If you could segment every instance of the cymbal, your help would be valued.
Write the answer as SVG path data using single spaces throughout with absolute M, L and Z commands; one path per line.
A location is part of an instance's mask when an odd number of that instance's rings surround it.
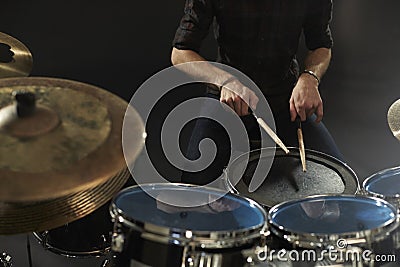
M 135 161 L 144 144 L 144 125 L 138 113 L 131 107 L 127 109 L 128 103 L 112 93 L 92 85 L 63 79 L 31 77 L 0 79 L 0 201 L 9 202 L 25 202 L 40 201 L 58 198 L 92 188 L 104 183 L 119 171 Z M 130 158 L 125 160 L 122 149 L 122 127 L 125 114 L 129 115 L 132 134 L 138 137 L 130 144 Z M 17 105 L 13 99 L 18 98 Z
M 24 77 L 29 75 L 32 69 L 33 64 L 32 55 L 28 48 L 22 43 L 18 40 L 13 37 L 1 32 L 0 33 L 0 78 L 17 77 Z
M 387 116 L 389 127 L 396 138 L 400 140 L 400 99 L 396 101 L 390 106 Z
M 77 220 L 89 214 L 109 201 L 123 186 L 130 176 L 129 170 L 126 167 L 104 183 L 90 189 L 63 197 L 55 199 L 38 202 L 22 203 L 0 203 L 0 235 L 8 235 L 38 231 L 49 230 Z

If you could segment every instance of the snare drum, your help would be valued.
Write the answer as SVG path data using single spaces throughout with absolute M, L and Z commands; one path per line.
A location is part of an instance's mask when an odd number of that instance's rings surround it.
M 275 241 L 269 246 L 275 249 L 309 249 L 321 253 L 325 249 L 324 256 L 333 251 L 338 261 L 348 261 L 361 262 L 373 266 L 373 255 L 380 254 L 388 255 L 394 254 L 393 243 L 393 233 L 398 229 L 399 223 L 396 213 L 396 209 L 389 203 L 384 200 L 370 197 L 342 195 L 338 196 L 322 195 L 284 202 L 270 209 L 268 216 L 268 225 Z M 361 251 L 356 255 L 352 252 Z
M 298 148 L 290 148 L 290 153 L 288 154 L 281 150 L 277 150 L 269 148 L 265 148 L 256 150 L 241 155 L 232 162 L 225 171 L 225 177 L 227 185 L 233 192 L 247 197 L 253 199 L 268 209 L 273 206 L 289 200 L 300 199 L 311 195 L 332 194 L 356 194 L 359 189 L 359 185 L 358 178 L 349 166 L 333 157 L 316 151 L 306 150 L 306 157 L 307 171 L 303 172 Z M 253 192 L 249 192 L 249 185 L 257 166 L 269 164 L 273 158 L 273 162 L 270 171 L 266 174 L 263 182 L 259 188 Z M 245 170 L 243 175 L 241 175 L 243 169 Z
M 111 251 L 111 266 L 123 267 L 138 266 L 155 266 L 159 267 L 176 266 L 222 266 L 226 267 L 245 266 L 249 253 L 255 257 L 255 247 L 262 244 L 262 234 L 266 226 L 266 213 L 260 205 L 253 201 L 242 197 L 217 190 L 180 184 L 151 184 L 127 188 L 119 193 L 113 200 L 109 210 L 114 222 Z M 187 202 L 192 204 L 191 199 L 218 199 L 208 204 L 204 204 L 196 207 L 176 207 L 159 201 L 158 196 L 165 193 L 177 196 L 188 197 Z M 154 198 L 148 194 L 150 189 Z

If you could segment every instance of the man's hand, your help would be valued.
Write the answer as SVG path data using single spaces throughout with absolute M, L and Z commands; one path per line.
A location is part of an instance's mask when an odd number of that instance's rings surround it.
M 305 73 L 300 76 L 298 81 L 292 92 L 290 100 L 290 111 L 291 121 L 294 121 L 298 115 L 300 117 L 301 121 L 305 121 L 307 117 L 315 113 L 317 117 L 316 122 L 321 122 L 323 115 L 323 103 L 319 93 L 318 86 L 318 81 L 309 74 Z
M 223 86 L 221 90 L 220 101 L 228 105 L 240 116 L 249 115 L 248 107 L 250 106 L 252 110 L 255 110 L 257 104 L 259 100 L 255 93 L 237 80 L 233 80 Z

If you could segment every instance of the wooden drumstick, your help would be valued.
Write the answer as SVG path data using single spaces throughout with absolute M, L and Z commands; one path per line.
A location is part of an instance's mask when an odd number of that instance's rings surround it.
M 256 116 L 254 112 L 253 114 L 256 119 L 258 123 L 266 132 L 273 140 L 276 144 L 282 148 L 285 152 L 287 155 L 290 151 L 288 149 L 279 138 L 271 128 L 267 125 L 263 119 Z
M 304 143 L 302 130 L 301 125 L 301 120 L 299 123 L 299 126 L 297 130 L 298 139 L 299 145 L 299 149 L 302 166 L 303 172 L 307 172 L 306 165 L 305 148 Z

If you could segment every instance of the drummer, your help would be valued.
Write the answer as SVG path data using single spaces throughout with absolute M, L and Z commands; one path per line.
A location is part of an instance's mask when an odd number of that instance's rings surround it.
M 236 68 L 248 75 L 261 89 L 271 107 L 275 120 L 278 135 L 287 146 L 298 147 L 296 129 L 298 124 L 294 123 L 297 117 L 301 118 L 306 148 L 326 153 L 342 160 L 342 156 L 330 134 L 322 122 L 323 114 L 323 104 L 319 91 L 320 82 L 331 60 L 331 50 L 333 42 L 329 24 L 331 23 L 333 5 L 331 0 L 308 0 L 280 1 L 276 0 L 250 1 L 186 0 L 185 11 L 173 41 L 171 60 L 174 65 L 181 63 L 206 60 L 200 55 L 200 47 L 213 21 L 218 50 L 218 61 Z M 210 65 L 210 67 L 202 69 L 203 73 L 222 86 L 218 89 L 207 88 L 207 96 L 216 99 L 232 108 L 241 118 L 252 141 L 260 139 L 260 132 L 257 122 L 249 113 L 248 105 L 242 99 L 249 99 L 250 108 L 254 109 L 258 100 L 254 93 L 229 73 Z M 199 157 L 199 142 L 205 138 L 212 138 L 217 145 L 218 153 L 212 166 L 203 171 L 195 173 L 184 173 L 183 182 L 206 184 L 218 177 L 229 160 L 229 139 L 217 123 L 205 118 L 198 118 L 192 134 L 186 155 L 187 158 L 193 160 Z M 309 50 L 301 72 L 296 56 L 297 49 L 302 31 L 304 31 L 306 45 Z M 232 91 L 242 92 L 240 97 Z M 211 106 L 205 110 L 213 110 Z M 258 148 L 254 145 L 251 149 Z

